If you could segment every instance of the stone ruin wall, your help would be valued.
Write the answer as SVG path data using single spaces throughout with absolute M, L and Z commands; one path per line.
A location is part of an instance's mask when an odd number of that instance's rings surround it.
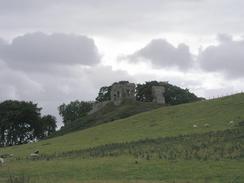
M 120 105 L 123 100 L 128 99 L 133 100 L 137 99 L 135 97 L 135 84 L 133 83 L 126 83 L 124 84 L 114 84 L 112 85 L 111 94 L 111 102 L 112 102 L 116 105 Z
M 164 95 L 165 91 L 165 87 L 163 86 L 153 86 L 152 89 L 153 102 L 156 103 L 161 104 L 165 104 L 165 99 Z
M 90 114 L 94 113 L 100 110 L 109 103 L 113 101 L 114 105 L 120 105 L 124 100 L 128 99 L 132 100 L 136 100 L 136 95 L 135 97 L 136 91 L 136 85 L 133 83 L 126 83 L 120 84 L 122 83 L 117 83 L 112 85 L 111 94 L 111 100 L 97 103 L 94 103 L 93 108 L 89 113 Z M 161 104 L 165 104 L 165 99 L 164 95 L 165 91 L 165 87 L 163 86 L 153 86 L 152 89 L 153 102 L 156 103 Z
M 93 104 L 92 109 L 92 110 L 87 113 L 90 114 L 91 114 L 96 112 L 100 110 L 109 103 L 111 102 L 109 101 L 105 101 L 103 102 L 97 102 Z

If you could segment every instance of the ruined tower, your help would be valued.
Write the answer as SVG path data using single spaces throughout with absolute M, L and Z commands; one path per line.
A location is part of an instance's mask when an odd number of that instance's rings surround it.
M 165 87 L 161 85 L 162 86 L 152 86 L 152 90 L 153 102 L 160 104 L 165 104 L 165 99 L 164 95 L 165 91 Z
M 116 83 L 112 85 L 111 94 L 111 101 L 116 105 L 120 105 L 123 100 L 128 99 L 135 100 L 135 84 L 133 83 Z

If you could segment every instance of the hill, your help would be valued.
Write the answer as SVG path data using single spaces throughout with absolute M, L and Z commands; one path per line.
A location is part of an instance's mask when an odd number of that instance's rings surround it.
M 109 102 L 102 109 L 98 110 L 90 115 L 84 115 L 79 119 L 73 114 L 67 115 L 72 111 L 76 111 L 76 109 L 71 109 L 73 105 L 73 107 L 77 105 L 71 104 L 65 105 L 60 106 L 61 112 L 65 126 L 53 135 L 56 136 L 61 135 L 75 131 L 91 127 L 116 120 L 124 118 L 143 112 L 158 108 L 163 106 L 170 105 L 176 105 L 204 100 L 204 98 L 198 98 L 194 93 L 190 93 L 188 89 L 183 89 L 179 87 L 166 82 L 151 81 L 144 84 L 138 84 L 130 83 L 127 81 L 119 81 L 109 86 L 105 86 L 100 89 L 98 96 L 95 100 L 102 105 L 104 105 L 99 102 Z M 111 100 L 111 94 L 115 100 L 116 101 Z M 77 115 L 84 113 L 80 111 Z M 121 105 L 115 105 L 115 103 L 119 104 Z M 164 96 L 161 94 L 164 93 Z
M 110 123 L 100 125 L 80 131 L 75 132 L 55 138 L 41 141 L 37 143 L 11 147 L 1 150 L 4 151 L 10 151 L 10 153 L 25 154 L 33 150 L 38 149 L 43 153 L 54 153 L 58 151 L 64 151 L 88 148 L 99 145 L 120 142 L 128 142 L 148 138 L 154 138 L 170 136 L 174 136 L 192 133 L 201 133 L 209 131 L 223 130 L 229 128 L 229 121 L 233 121 L 237 122 L 244 119 L 244 93 L 236 95 L 218 99 L 186 104 L 174 106 L 164 107 L 147 112 L 138 114 L 124 119 L 114 121 Z M 205 122 L 209 124 L 209 128 L 204 127 Z M 198 128 L 193 128 L 194 124 L 198 125 Z
M 122 104 L 117 106 L 118 105 L 115 105 L 111 102 L 96 112 L 86 116 L 74 121 L 71 123 L 65 126 L 59 131 L 58 131 L 52 136 L 56 136 L 63 135 L 70 132 L 88 128 L 91 127 L 121 119 L 143 112 L 149 111 L 163 106 L 161 105 L 156 103 L 150 102 L 141 102 L 130 100 L 124 100 Z
M 0 169 L 0 174 L 5 180 L 8 175 L 8 169 L 15 175 L 21 175 L 24 173 L 43 182 L 51 175 L 50 181 L 65 181 L 73 179 L 74 181 L 89 180 L 111 180 L 117 182 L 122 182 L 126 180 L 138 180 L 173 182 L 240 182 L 244 180 L 243 172 L 244 170 L 243 129 L 240 125 L 244 118 L 244 93 L 218 99 L 161 108 L 139 114 L 123 119 L 104 124 L 51 139 L 41 141 L 37 143 L 19 146 L 4 148 L 0 150 L 1 153 L 13 153 L 16 157 L 9 161 L 8 166 Z M 40 160 L 36 161 L 32 161 L 25 157 L 35 150 L 39 150 L 41 154 Z

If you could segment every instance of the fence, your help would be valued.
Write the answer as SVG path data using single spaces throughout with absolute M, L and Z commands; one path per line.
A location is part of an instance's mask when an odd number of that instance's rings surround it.
M 206 97 L 207 100 L 218 99 L 230 96 L 239 94 L 243 94 L 244 92 L 244 91 L 238 91 L 236 92 L 232 92 L 224 94 L 214 96 L 210 96 Z

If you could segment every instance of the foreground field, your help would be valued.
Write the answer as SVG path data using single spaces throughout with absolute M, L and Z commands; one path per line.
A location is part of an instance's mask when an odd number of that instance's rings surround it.
M 219 161 L 182 161 L 146 160 L 141 160 L 136 164 L 134 157 L 124 156 L 119 157 L 88 159 L 67 159 L 48 161 L 24 161 L 10 162 L 7 166 L 0 168 L 0 179 L 3 183 L 8 178 L 10 173 L 20 176 L 30 176 L 32 181 L 41 182 L 90 182 L 88 181 L 97 182 L 109 182 L 113 183 L 126 182 L 159 182 L 161 181 L 167 183 L 204 183 L 208 182 L 215 183 L 220 183 L 243 182 L 244 178 L 244 161 L 231 160 Z

